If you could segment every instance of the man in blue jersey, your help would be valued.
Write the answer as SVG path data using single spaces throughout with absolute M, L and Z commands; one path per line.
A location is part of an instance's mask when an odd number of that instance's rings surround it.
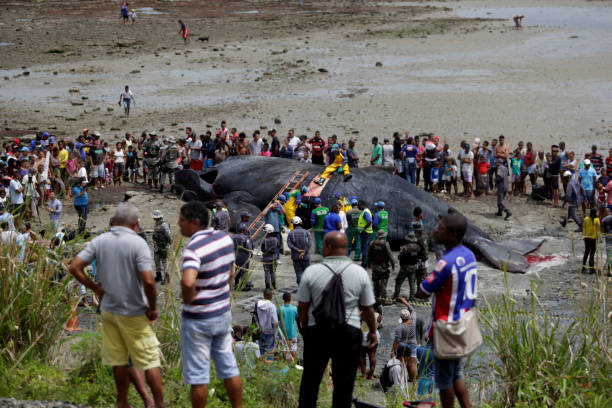
M 332 231 L 341 231 L 342 227 L 342 222 L 339 215 L 340 205 L 341 204 L 337 203 L 331 207 L 329 214 L 325 216 L 323 225 L 324 229 L 324 235 Z
M 191 400 L 194 407 L 206 407 L 210 374 L 210 358 L 214 358 L 217 377 L 224 380 L 232 407 L 242 407 L 242 399 L 241 380 L 235 357 L 232 351 L 230 297 L 231 285 L 233 276 L 234 250 L 233 240 L 223 231 L 208 228 L 209 213 L 203 202 L 191 201 L 181 207 L 178 224 L 182 235 L 190 238 L 183 252 L 183 258 L 181 286 L 183 301 L 183 311 L 181 333 L 181 348 L 184 382 L 191 385 Z
M 451 322 L 459 320 L 463 314 L 474 307 L 477 291 L 477 273 L 475 256 L 469 249 L 462 245 L 462 240 L 467 228 L 467 219 L 457 213 L 445 215 L 439 218 L 437 227 L 434 232 L 434 237 L 437 242 L 445 245 L 446 251 L 431 272 L 420 285 L 417 297 L 426 298 L 434 294 L 433 301 L 433 315 L 428 335 L 431 339 L 434 334 L 433 322 L 440 320 Z M 443 408 L 449 408 L 454 407 L 454 399 L 456 395 L 462 408 L 470 408 L 469 394 L 462 373 L 463 363 L 462 359 L 454 359 L 444 360 L 435 358 L 434 364 L 436 385 L 440 390 L 440 397 Z

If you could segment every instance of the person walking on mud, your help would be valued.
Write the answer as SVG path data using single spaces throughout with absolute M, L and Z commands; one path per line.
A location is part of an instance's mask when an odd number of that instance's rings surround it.
M 119 106 L 121 106 L 122 101 L 124 106 L 124 111 L 126 118 L 129 118 L 131 103 L 133 99 L 135 102 L 135 98 L 133 94 L 130 90 L 128 85 L 126 85 L 125 88 L 124 93 L 123 91 L 120 95 Z
M 187 29 L 185 24 L 182 20 L 178 20 L 178 21 L 180 25 L 179 35 L 180 33 L 184 41 L 184 44 L 187 44 L 189 30 Z

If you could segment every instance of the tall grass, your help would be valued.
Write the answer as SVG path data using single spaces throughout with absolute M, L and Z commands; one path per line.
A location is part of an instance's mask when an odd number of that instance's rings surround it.
M 485 341 L 492 354 L 489 368 L 493 375 L 488 384 L 495 384 L 496 391 L 489 398 L 489 403 L 483 406 L 504 407 L 511 406 L 528 407 L 612 407 L 612 333 L 607 315 L 612 308 L 612 304 L 607 279 L 601 275 L 592 287 L 582 282 L 576 299 L 578 306 L 572 316 L 554 316 L 541 303 L 533 282 L 528 303 L 511 296 L 506 278 L 506 291 L 494 301 L 485 301 L 481 311 L 481 320 L 485 333 Z M 568 293 L 559 296 L 572 296 Z
M 75 306 L 74 297 L 67 294 L 69 279 L 56 279 L 61 275 L 66 273 L 65 267 L 62 263 L 59 252 L 53 252 L 35 243 L 29 247 L 24 260 L 20 261 L 18 257 L 21 247 L 13 242 L 6 245 L 0 245 L 0 359 L 11 361 L 15 364 L 27 357 L 44 358 L 51 345 L 57 341 L 62 333 L 63 327 Z

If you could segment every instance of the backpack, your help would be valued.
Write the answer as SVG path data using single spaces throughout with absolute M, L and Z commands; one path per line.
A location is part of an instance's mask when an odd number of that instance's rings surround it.
M 393 384 L 390 377 L 390 369 L 395 366 L 400 365 L 398 364 L 394 364 L 390 366 L 386 365 L 385 365 L 382 370 L 379 378 L 381 386 L 383 390 L 383 392 L 387 392 L 392 386 Z
M 169 147 L 167 151 L 165 157 L 165 161 L 168 162 L 172 162 L 177 160 L 179 155 L 178 154 L 178 149 L 175 147 Z
M 331 267 L 324 263 L 321 263 L 332 272 L 332 276 L 328 282 L 322 294 L 321 300 L 313 311 L 313 316 L 318 327 L 329 330 L 340 328 L 346 325 L 346 309 L 343 284 L 341 274 L 353 263 L 349 262 L 338 274 Z

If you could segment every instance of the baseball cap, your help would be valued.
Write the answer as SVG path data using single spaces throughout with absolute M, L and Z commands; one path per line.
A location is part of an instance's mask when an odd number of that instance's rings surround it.
M 565 177 L 571 177 L 572 175 L 571 171 L 567 170 L 563 173 L 564 178 Z
M 47 132 L 43 132 L 42 135 L 42 137 L 49 137 L 49 133 Z
M 29 148 L 24 146 L 25 147 L 22 147 L 21 151 L 24 152 L 28 152 L 30 151 Z
M 274 227 L 270 224 L 266 224 L 264 227 L 265 232 L 268 233 L 273 233 L 274 231 Z M 296 218 L 298 217 L 294 217 L 294 219 Z
M 163 218 L 163 215 L 161 211 L 159 210 L 154 210 L 151 214 L 151 215 L 153 219 L 158 219 Z
M 350 202 L 352 206 L 353 205 L 357 205 L 358 203 L 358 199 L 356 198 L 352 198 Z
M 296 216 L 292 218 L 291 223 L 295 225 L 298 225 L 302 223 L 302 221 L 300 217 L 298 216 Z
M 321 201 L 322 203 L 321 198 L 317 197 L 314 199 L 314 203 L 317 204 L 321 203 Z
M 13 143 L 18 145 L 21 144 L 21 140 L 19 138 L 15 138 L 13 141 Z
M 248 225 L 246 223 L 242 222 L 238 224 L 237 231 L 239 232 L 244 231 L 248 231 Z
M 591 165 L 591 161 L 589 159 L 585 159 L 584 161 L 584 165 Z
M 336 198 L 339 198 L 343 196 L 342 192 L 336 192 L 335 195 Z

